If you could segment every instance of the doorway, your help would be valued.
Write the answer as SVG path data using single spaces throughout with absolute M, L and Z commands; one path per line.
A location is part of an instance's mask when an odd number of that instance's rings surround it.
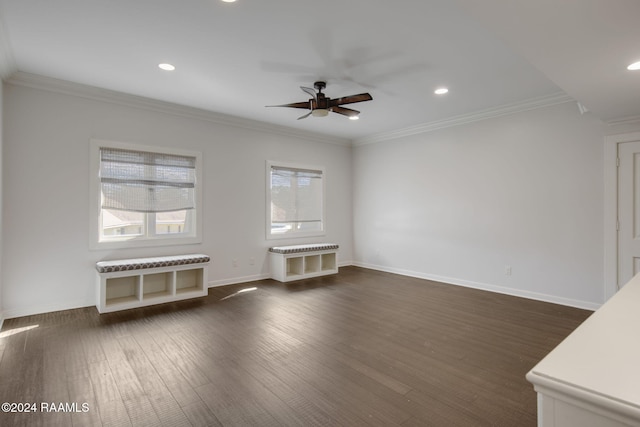
M 604 209 L 605 277 L 604 302 L 612 296 L 630 280 L 635 274 L 640 272 L 640 132 L 609 136 L 605 139 L 604 166 L 605 177 L 604 194 L 605 205 Z

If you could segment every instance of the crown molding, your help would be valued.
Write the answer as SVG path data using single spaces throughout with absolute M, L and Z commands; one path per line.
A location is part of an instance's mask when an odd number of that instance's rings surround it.
M 214 112 L 206 110 L 129 94 L 25 72 L 14 72 L 12 68 L 5 82 L 12 85 L 33 88 L 68 95 L 163 113 L 183 117 L 192 118 L 224 125 L 256 131 L 305 139 L 311 141 L 346 146 L 356 146 L 377 143 L 409 136 L 416 135 L 493 118 L 574 101 L 575 100 L 562 92 L 484 110 L 387 132 L 380 133 L 357 139 L 340 138 L 267 123 Z M 640 121 L 640 116 L 607 122 L 610 126 L 625 123 L 634 123 Z M 0 45 L 0 55 L 3 53 Z
M 636 115 L 638 116 L 631 116 L 620 118 L 608 120 L 605 123 L 610 126 L 615 126 L 629 124 L 635 124 L 640 123 L 640 115 Z
M 125 106 L 158 112 L 177 116 L 190 118 L 256 131 L 305 139 L 310 141 L 347 146 L 351 145 L 351 139 L 334 137 L 318 133 L 299 130 L 291 128 L 214 112 L 206 110 L 124 93 L 34 74 L 18 71 L 7 78 L 6 83 L 13 85 L 37 89 Z
M 441 120 L 430 122 L 393 131 L 375 134 L 362 138 L 354 139 L 353 146 L 365 145 L 382 142 L 399 138 L 421 134 L 447 128 L 517 113 L 551 106 L 569 102 L 574 102 L 575 100 L 563 92 L 559 92 L 553 94 L 529 99 L 524 101 L 478 111 Z
M 0 79 L 5 80 L 18 71 L 17 67 L 11 46 L 10 37 L 0 13 Z

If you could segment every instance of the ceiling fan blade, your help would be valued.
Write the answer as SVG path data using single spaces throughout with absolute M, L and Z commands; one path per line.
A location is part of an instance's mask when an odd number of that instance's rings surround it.
M 311 110 L 310 112 L 302 116 L 298 117 L 297 121 L 298 120 L 304 119 L 306 118 L 313 113 L 312 112 Z
M 300 86 L 301 89 L 308 94 L 315 100 L 317 100 L 317 98 L 315 90 L 311 88 L 307 87 Z
M 332 112 L 340 114 L 349 117 L 355 117 L 359 115 L 360 113 L 359 111 L 348 108 L 346 108 L 338 106 L 334 106 L 331 110 Z
M 330 100 L 330 106 L 334 107 L 335 106 L 347 104 L 360 102 L 372 100 L 372 96 L 368 93 L 364 93 L 360 94 L 354 95 L 333 99 Z
M 265 107 L 283 107 L 296 108 L 309 109 L 310 107 L 310 103 L 309 101 L 305 101 L 303 102 L 293 103 L 289 104 L 277 105 L 269 105 Z

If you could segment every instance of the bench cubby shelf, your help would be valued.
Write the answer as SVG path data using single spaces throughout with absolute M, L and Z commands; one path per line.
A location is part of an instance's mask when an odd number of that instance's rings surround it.
M 271 275 L 274 280 L 285 282 L 338 273 L 337 255 L 338 249 L 338 245 L 332 244 L 319 244 L 317 245 L 300 245 L 276 247 L 270 248 L 270 257 Z
M 210 258 L 205 255 L 192 255 L 183 257 L 164 257 L 149 259 L 137 259 L 105 262 L 97 264 L 98 273 L 97 282 L 97 308 L 100 313 L 104 313 L 152 305 L 205 296 L 208 290 L 207 281 L 207 265 Z

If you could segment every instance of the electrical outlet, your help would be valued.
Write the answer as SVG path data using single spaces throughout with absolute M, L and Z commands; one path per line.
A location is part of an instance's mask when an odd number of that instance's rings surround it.
M 237 259 L 233 259 L 232 263 L 233 267 L 237 267 L 239 266 L 238 261 Z
M 255 263 L 255 259 L 254 257 L 250 257 L 249 260 L 249 265 L 253 266 Z
M 511 276 L 512 274 L 512 267 L 510 266 L 506 266 L 505 269 L 505 275 L 507 276 Z

